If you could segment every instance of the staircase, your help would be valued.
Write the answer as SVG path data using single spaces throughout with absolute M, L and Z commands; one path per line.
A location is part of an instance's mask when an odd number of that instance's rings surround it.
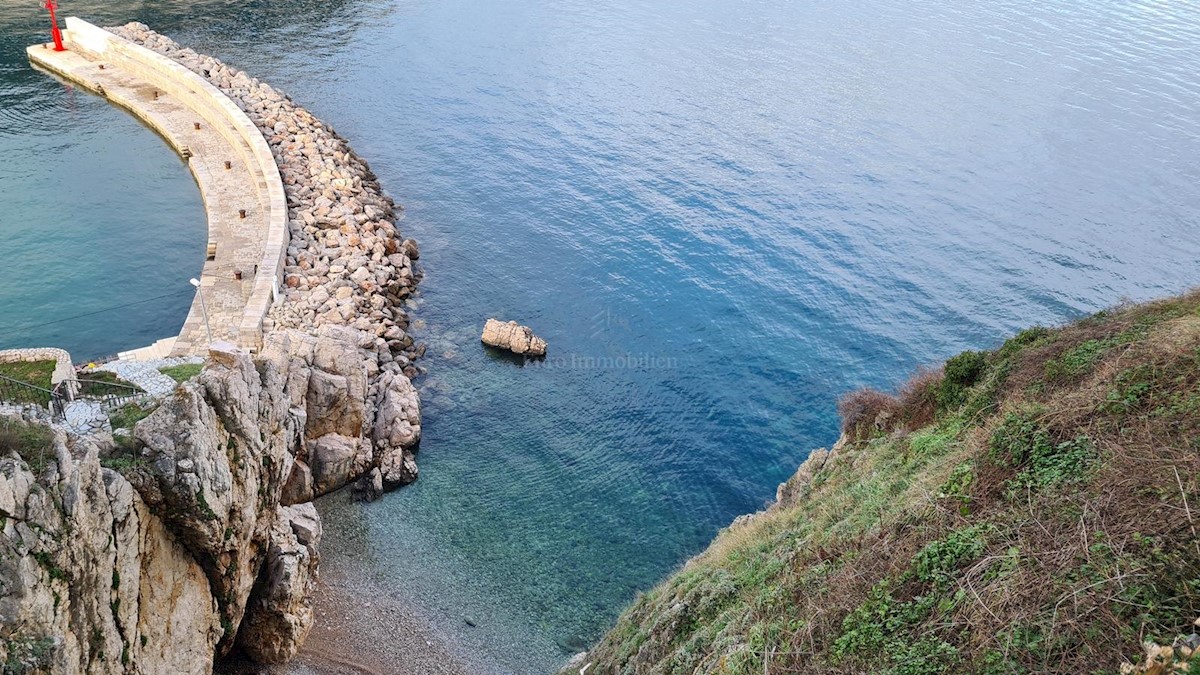
M 173 336 L 156 341 L 150 346 L 118 353 L 118 360 L 125 361 L 148 361 L 169 358 L 177 340 L 177 336 Z

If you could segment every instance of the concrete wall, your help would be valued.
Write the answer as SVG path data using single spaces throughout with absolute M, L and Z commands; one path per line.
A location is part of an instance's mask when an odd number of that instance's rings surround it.
M 266 141 L 252 121 L 225 95 L 198 75 L 166 57 L 117 36 L 78 18 L 70 17 L 66 19 L 68 40 L 74 50 L 113 64 L 144 79 L 149 84 L 183 103 L 221 134 L 249 166 L 257 167 L 263 178 L 259 191 L 266 195 L 265 204 L 267 226 L 263 255 L 239 326 L 239 344 L 244 348 L 255 350 L 261 345 L 263 320 L 278 294 L 284 268 L 289 235 L 288 231 L 286 198 L 276 162 Z M 193 165 L 193 171 L 206 202 L 213 196 L 205 193 L 206 178 Z M 185 145 L 160 128 L 162 135 L 182 155 Z M 138 114 L 137 102 L 114 101 Z M 138 116 L 153 126 L 151 118 Z

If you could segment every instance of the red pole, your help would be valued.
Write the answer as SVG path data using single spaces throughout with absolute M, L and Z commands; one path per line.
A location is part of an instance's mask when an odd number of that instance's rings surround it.
M 56 15 L 55 11 L 57 6 L 56 0 L 46 0 L 44 7 L 49 10 L 52 26 L 52 34 L 55 46 L 55 51 L 65 51 L 62 39 L 61 32 L 57 23 Z

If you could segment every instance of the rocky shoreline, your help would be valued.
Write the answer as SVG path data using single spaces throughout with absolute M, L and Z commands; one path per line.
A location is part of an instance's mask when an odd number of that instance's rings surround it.
M 235 653 L 261 664 L 282 663 L 294 657 L 313 627 L 322 524 L 311 500 L 350 484 L 367 499 L 417 479 L 416 450 L 421 434 L 420 403 L 411 379 L 421 373 L 414 362 L 425 351 L 406 332 L 418 280 L 417 245 L 397 232 L 397 209 L 368 167 L 331 128 L 269 86 L 136 23 L 107 30 L 184 65 L 224 92 L 259 128 L 274 154 L 285 187 L 290 235 L 283 286 L 265 321 L 261 349 L 253 356 L 225 343 L 213 343 L 204 370 L 138 413 L 118 440 L 106 431 L 81 436 L 53 426 L 46 414 L 0 417 L 4 446 L 0 469 L 0 661 L 56 672 L 211 672 L 215 660 Z
M 329 476 L 312 475 L 315 497 L 361 476 L 360 491 L 368 497 L 417 479 L 414 449 L 420 438 L 419 399 L 410 379 L 420 372 L 414 363 L 426 349 L 406 333 L 410 321 L 406 311 L 422 274 L 413 262 L 419 257 L 418 247 L 412 239 L 402 239 L 396 224 L 397 205 L 385 194 L 372 171 L 330 127 L 274 88 L 215 58 L 185 47 L 137 22 L 106 30 L 169 58 L 208 80 L 241 108 L 266 138 L 279 168 L 287 200 L 289 235 L 283 290 L 264 323 L 264 333 L 292 329 L 353 344 L 368 373 L 364 391 L 360 393 L 353 379 L 345 383 L 355 396 L 363 394 L 366 411 L 379 410 L 375 426 L 359 434 L 345 433 L 316 447 L 340 464 L 352 457 L 352 469 Z M 321 458 L 301 457 L 301 469 L 330 464 Z M 345 440 L 356 436 L 363 441 L 357 444 Z M 367 473 L 354 469 L 369 464 Z

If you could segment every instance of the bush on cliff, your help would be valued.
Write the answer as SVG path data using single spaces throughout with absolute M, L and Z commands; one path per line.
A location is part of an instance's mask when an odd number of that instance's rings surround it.
M 25 421 L 15 417 L 0 417 L 0 456 L 14 451 L 29 467 L 35 474 L 39 474 L 55 456 L 53 448 L 53 434 L 48 426 Z
M 865 389 L 842 399 L 844 439 L 782 503 L 732 526 L 665 583 L 639 597 L 588 656 L 589 673 L 1056 673 L 1115 672 L 1123 665 L 1142 660 L 1143 641 L 1171 644 L 1200 613 L 1200 292 L 1163 301 L 1114 309 L 1059 329 L 1028 329 L 991 352 L 969 352 L 949 360 L 942 371 L 924 371 L 895 395 Z

